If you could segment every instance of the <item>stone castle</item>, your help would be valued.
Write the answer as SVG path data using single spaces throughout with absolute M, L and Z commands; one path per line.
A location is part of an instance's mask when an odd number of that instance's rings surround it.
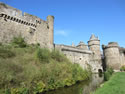
M 62 45 L 54 44 L 54 18 L 53 16 L 49 16 L 47 17 L 47 21 L 45 21 L 35 16 L 31 15 L 27 13 L 23 13 L 23 12 L 19 10 L 9 6 L 3 3 L 0 3 L 0 42 L 2 43 L 6 43 L 10 42 L 13 38 L 13 37 L 17 37 L 20 35 L 25 38 L 25 41 L 29 44 L 35 44 L 39 43 L 41 47 L 45 47 L 51 49 L 57 49 L 62 52 L 74 63 L 77 63 L 81 65 L 84 69 L 90 67 L 91 67 L 92 71 L 93 72 L 97 72 L 104 71 L 102 70 L 106 68 L 104 67 L 110 67 L 114 69 L 115 70 L 119 70 L 121 66 L 125 65 L 125 49 L 120 47 L 119 46 L 118 44 L 114 42 L 110 42 L 107 46 L 103 45 L 102 47 L 103 49 L 103 53 L 101 52 L 100 47 L 100 42 L 99 38 L 94 35 L 91 36 L 89 42 L 88 40 L 88 45 L 81 41 L 77 46 L 73 45 L 69 46 L 70 45 Z

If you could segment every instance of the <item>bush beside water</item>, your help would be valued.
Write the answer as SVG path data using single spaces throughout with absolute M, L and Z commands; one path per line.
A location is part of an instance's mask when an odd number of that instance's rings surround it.
M 39 45 L 33 45 L 35 46 L 27 45 L 25 42 L 23 38 L 19 37 L 19 40 L 18 38 L 14 38 L 14 39 L 12 42 L 12 43 L 5 45 L 0 44 L 0 94 L 34 94 L 50 90 L 53 90 L 59 88 L 59 87 L 70 86 L 74 84 L 79 81 L 86 80 L 88 79 L 91 74 L 89 71 L 85 70 L 84 70 L 77 64 L 72 64 L 63 54 L 56 50 L 50 51 L 48 49 L 44 48 L 40 48 Z
M 121 67 L 120 70 L 121 71 L 125 71 L 125 65 Z
M 108 68 L 106 71 L 105 73 L 104 71 L 104 80 L 107 81 L 108 81 L 114 72 L 112 68 Z

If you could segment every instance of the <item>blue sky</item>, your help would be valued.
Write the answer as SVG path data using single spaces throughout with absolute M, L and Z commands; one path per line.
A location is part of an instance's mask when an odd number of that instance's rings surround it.
M 48 15 L 52 15 L 55 17 L 54 28 L 54 42 L 57 44 L 64 44 L 71 45 L 73 41 L 76 45 L 81 41 L 81 40 L 85 42 L 86 44 L 89 39 L 91 34 L 93 33 L 100 38 L 101 42 L 101 44 L 106 44 L 111 41 L 115 41 L 119 43 L 119 45 L 125 47 L 125 0 L 0 0 L 0 1 L 5 3 L 9 5 L 19 9 L 23 11 L 37 16 L 45 20 Z

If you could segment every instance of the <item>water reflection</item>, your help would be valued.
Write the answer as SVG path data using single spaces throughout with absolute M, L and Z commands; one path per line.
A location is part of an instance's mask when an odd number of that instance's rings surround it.
M 91 80 L 89 81 L 84 81 L 70 87 L 61 88 L 57 90 L 53 91 L 45 92 L 47 93 L 41 93 L 44 94 L 90 94 L 90 92 L 94 91 L 103 81 L 103 76 L 100 77 L 99 74 L 93 74 Z

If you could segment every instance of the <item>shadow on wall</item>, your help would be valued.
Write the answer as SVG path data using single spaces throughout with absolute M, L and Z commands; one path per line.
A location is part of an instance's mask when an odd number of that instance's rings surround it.
M 15 17 L 12 17 L 6 14 L 2 13 L 1 12 L 0 17 L 3 17 L 5 21 L 6 20 L 8 20 L 6 19 L 14 21 L 18 23 L 26 25 L 31 26 L 35 28 L 37 27 L 36 24 L 27 22 L 27 21 L 22 20 Z M 36 20 L 37 23 L 41 24 L 41 22 Z

